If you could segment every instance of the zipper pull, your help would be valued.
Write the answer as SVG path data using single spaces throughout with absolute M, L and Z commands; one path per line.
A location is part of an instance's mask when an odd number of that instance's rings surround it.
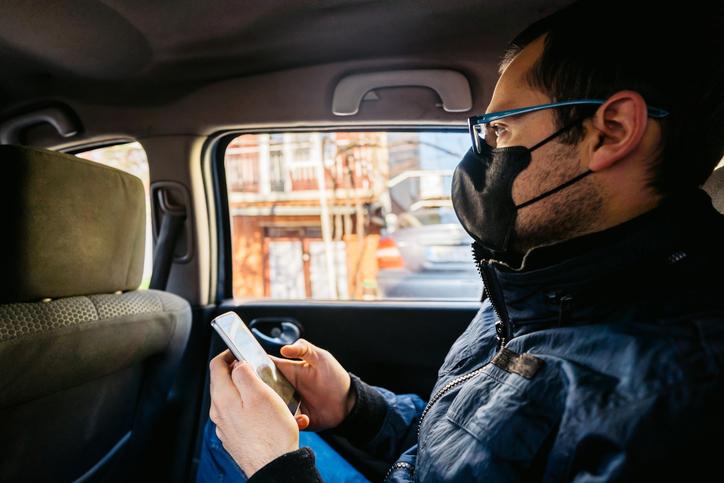
M 559 301 L 559 316 L 558 325 L 562 326 L 568 319 L 569 312 L 572 307 L 573 303 L 573 298 L 569 295 L 563 295 Z
M 504 323 L 499 319 L 495 324 L 496 336 L 498 343 L 498 351 L 504 346 L 507 341 L 506 338 L 506 328 Z
M 494 283 L 494 274 L 490 273 L 491 269 L 488 263 L 479 258 L 476 249 L 475 243 L 473 243 L 473 252 L 478 270 L 483 282 L 485 291 L 484 296 L 486 295 L 498 320 L 495 324 L 496 335 L 498 342 L 498 350 L 506 344 L 509 338 L 509 331 L 507 313 L 503 314 L 497 305 L 493 295 L 495 292 L 492 284 Z M 485 297 L 480 300 L 484 300 Z

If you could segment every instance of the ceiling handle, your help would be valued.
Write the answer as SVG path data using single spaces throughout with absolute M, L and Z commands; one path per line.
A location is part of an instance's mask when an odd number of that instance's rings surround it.
M 470 85 L 468 80 L 461 72 L 445 69 L 418 69 L 414 70 L 401 70 L 351 74 L 341 79 L 336 86 L 333 96 L 333 114 L 337 116 L 350 116 L 358 113 L 360 104 L 366 94 L 375 89 L 394 87 L 426 87 L 435 91 L 441 99 L 443 109 L 447 112 L 468 112 L 472 107 L 472 101 Z
M 80 129 L 75 120 L 67 113 L 63 109 L 56 107 L 47 107 L 20 115 L 7 120 L 0 124 L 0 144 L 19 144 L 21 132 L 25 129 L 38 124 L 47 123 L 54 127 L 60 136 L 67 138 L 76 135 Z

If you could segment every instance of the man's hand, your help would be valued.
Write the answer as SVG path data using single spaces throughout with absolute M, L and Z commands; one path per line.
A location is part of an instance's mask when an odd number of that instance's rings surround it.
M 246 362 L 237 362 L 232 354 L 227 350 L 214 358 L 210 364 L 210 390 L 211 398 L 210 417 L 217 427 L 216 432 L 224 447 L 248 477 L 276 458 L 299 447 L 299 428 L 308 426 L 309 420 L 305 415 L 292 416 L 284 401 L 266 384 L 260 379 L 252 367 Z
M 338 426 L 350 412 L 355 402 L 354 392 L 349 390 L 351 382 L 349 374 L 329 352 L 313 345 L 304 339 L 300 339 L 292 344 L 281 348 L 281 353 L 284 357 L 302 360 L 291 360 L 272 357 L 278 368 L 297 390 L 301 398 L 301 412 L 309 417 L 309 429 L 316 431 L 332 428 Z M 305 429 L 304 423 L 300 421 L 300 428 Z

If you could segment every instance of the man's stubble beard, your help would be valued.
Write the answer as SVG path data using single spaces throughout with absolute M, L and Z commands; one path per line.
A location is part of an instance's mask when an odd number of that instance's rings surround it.
M 516 252 L 523 254 L 537 246 L 547 245 L 570 239 L 589 232 L 599 219 L 602 209 L 603 197 L 600 189 L 591 174 L 575 183 L 549 196 L 518 211 L 516 221 L 513 247 Z M 559 185 L 580 174 L 581 170 L 578 160 L 576 147 L 557 143 L 553 147 L 552 152 L 539 161 L 542 161 L 537 179 L 542 181 L 535 184 L 541 187 L 539 194 Z M 538 195 L 534 193 L 531 198 Z

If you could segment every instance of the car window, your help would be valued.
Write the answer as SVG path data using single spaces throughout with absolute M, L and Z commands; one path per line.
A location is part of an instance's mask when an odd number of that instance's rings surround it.
M 138 141 L 103 147 L 75 153 L 78 157 L 116 168 L 140 178 L 143 184 L 146 196 L 146 238 L 144 271 L 140 288 L 148 288 L 150 283 L 152 268 L 152 258 L 153 254 L 150 205 L 149 200 L 149 187 L 150 183 L 148 161 L 144 150 Z
M 469 147 L 469 135 L 458 131 L 429 132 L 340 131 L 245 134 L 237 136 L 227 146 L 224 159 L 231 221 L 233 294 L 235 298 L 358 300 L 415 299 L 480 300 L 482 284 L 474 266 L 470 247 L 471 239 L 459 224 L 451 206 L 450 189 L 453 170 Z

